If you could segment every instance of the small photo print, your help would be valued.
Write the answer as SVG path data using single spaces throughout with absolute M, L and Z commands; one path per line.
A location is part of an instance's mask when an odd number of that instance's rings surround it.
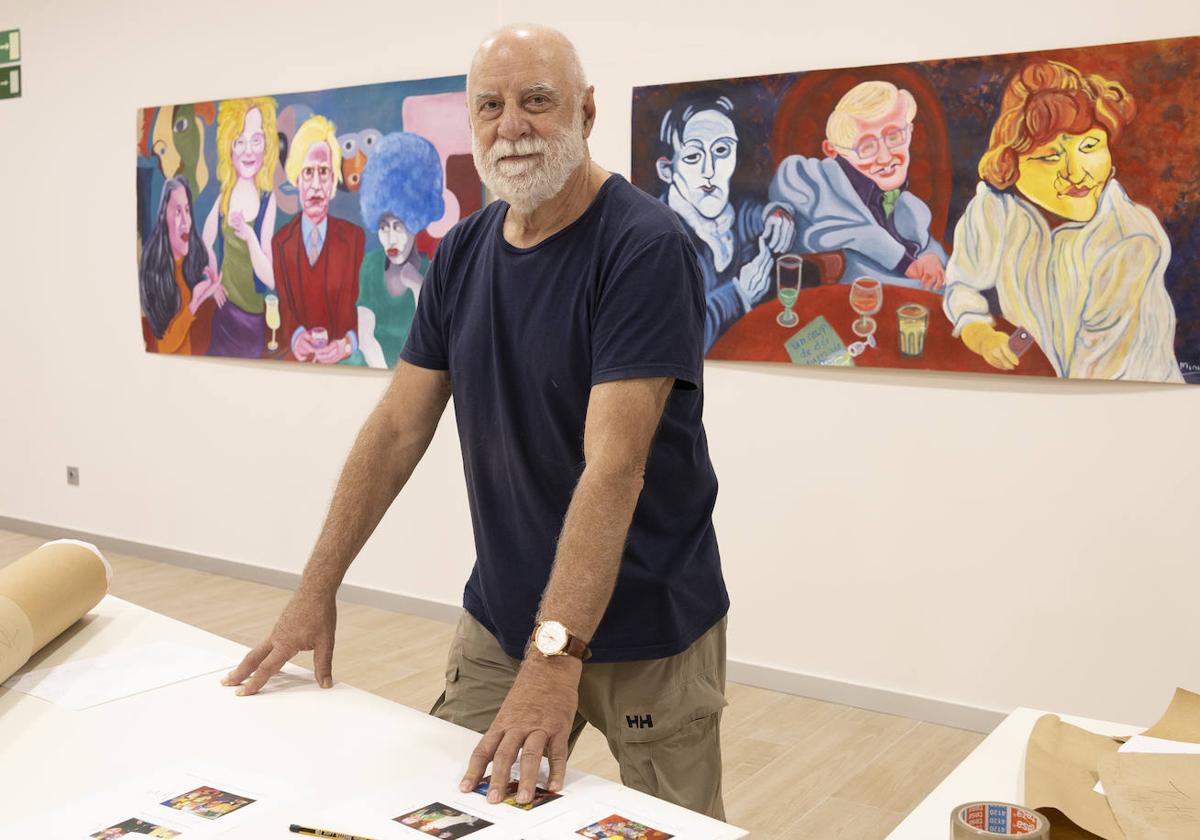
M 614 814 L 577 831 L 576 834 L 592 840 L 669 840 L 673 835 L 649 827 L 633 820 Z
M 166 840 L 179 836 L 180 832 L 167 828 L 136 818 L 130 818 L 88 836 L 97 840 L 107 840 L 125 837 L 132 835 L 140 837 L 144 836 Z
M 203 786 L 161 803 L 166 807 L 208 819 L 218 819 L 254 802 L 256 800 L 207 786 Z
M 534 797 L 529 803 L 520 804 L 515 800 L 519 784 L 517 780 L 511 780 L 506 791 L 507 798 L 503 800 L 504 804 L 526 811 L 530 811 L 551 801 L 561 798 L 561 794 L 553 793 L 539 786 L 535 787 Z M 486 796 L 490 783 L 490 776 L 486 776 L 473 791 L 481 795 Z
M 480 817 L 471 815 L 439 802 L 433 802 L 427 806 L 392 819 L 397 822 L 441 840 L 456 840 L 493 825 Z

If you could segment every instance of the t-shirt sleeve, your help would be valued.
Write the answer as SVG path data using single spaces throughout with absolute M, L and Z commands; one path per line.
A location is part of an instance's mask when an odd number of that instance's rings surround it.
M 445 293 L 445 264 L 448 260 L 449 239 L 443 239 L 436 252 L 423 281 L 417 307 L 405 345 L 400 354 L 401 359 L 416 366 L 434 370 L 449 370 L 447 335 L 444 303 Z
M 692 245 L 682 233 L 670 232 L 656 238 L 629 255 L 619 257 L 604 281 L 592 325 L 592 385 L 629 378 L 674 377 L 677 387 L 696 388 L 702 381 L 705 305 L 702 278 Z

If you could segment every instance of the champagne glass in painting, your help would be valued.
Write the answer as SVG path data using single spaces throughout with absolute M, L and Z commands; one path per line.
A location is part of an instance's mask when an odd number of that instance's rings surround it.
M 279 306 L 279 300 L 277 296 L 273 294 L 268 294 L 264 296 L 265 312 L 265 321 L 266 325 L 271 331 L 271 338 L 267 345 L 267 349 L 272 352 L 277 351 L 279 346 L 277 341 L 276 332 L 279 328 L 281 324 Z
M 801 285 L 802 258 L 796 254 L 783 254 L 776 262 L 777 296 L 784 308 L 776 319 L 778 324 L 785 327 L 795 327 L 800 320 L 793 310 Z
M 877 328 L 875 320 L 869 316 L 878 313 L 882 307 L 883 297 L 882 283 L 876 278 L 861 277 L 854 280 L 851 286 L 849 297 L 851 308 L 861 316 L 852 324 L 852 329 L 855 334 L 864 337 L 874 334 Z

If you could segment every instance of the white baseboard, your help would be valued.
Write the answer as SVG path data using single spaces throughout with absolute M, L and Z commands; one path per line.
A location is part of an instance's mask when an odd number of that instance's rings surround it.
M 796 672 L 753 663 L 729 660 L 727 677 L 732 681 L 757 687 L 978 732 L 988 733 L 1007 715 L 1000 711 Z M 70 538 L 91 542 L 104 550 L 287 589 L 294 589 L 300 580 L 300 574 L 228 560 L 36 522 L 0 516 L 0 529 L 51 539 Z M 448 623 L 456 623 L 462 611 L 460 606 L 344 583 L 337 594 L 339 598 L 350 602 Z

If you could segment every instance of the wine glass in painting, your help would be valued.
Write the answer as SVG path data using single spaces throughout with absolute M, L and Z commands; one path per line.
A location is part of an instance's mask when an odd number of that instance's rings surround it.
M 883 295 L 882 284 L 877 278 L 861 277 L 854 280 L 850 288 L 849 301 L 852 309 L 861 316 L 852 324 L 852 331 L 863 338 L 874 334 L 877 328 L 875 320 L 870 317 L 880 311 L 883 301 Z
M 803 262 L 802 258 L 796 254 L 783 254 L 776 262 L 777 296 L 784 308 L 782 312 L 776 318 L 777 323 L 784 327 L 795 327 L 800 320 L 793 310 L 801 285 L 801 273 Z
M 279 347 L 276 334 L 281 324 L 279 306 L 279 300 L 277 296 L 273 294 L 268 294 L 264 296 L 265 311 L 264 309 L 266 326 L 271 330 L 271 338 L 267 345 L 267 349 L 272 352 L 276 351 Z

